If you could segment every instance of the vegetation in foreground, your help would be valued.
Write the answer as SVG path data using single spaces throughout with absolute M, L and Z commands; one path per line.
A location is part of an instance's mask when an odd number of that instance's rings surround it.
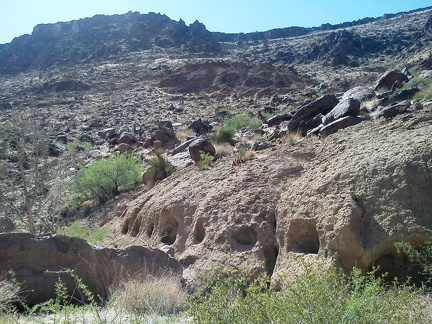
M 113 291 L 111 299 L 103 306 L 93 303 L 91 297 L 89 304 L 80 306 L 69 305 L 60 281 L 57 287 L 58 298 L 29 309 L 24 313 L 18 313 L 9 301 L 17 301 L 16 296 L 0 296 L 1 308 L 0 322 L 5 323 L 43 323 L 47 320 L 53 323 L 195 323 L 426 323 L 431 321 L 430 297 L 407 283 L 394 282 L 390 285 L 385 283 L 384 277 L 377 277 L 375 270 L 364 275 L 356 268 L 348 275 L 341 274 L 334 265 L 330 266 L 322 263 L 311 265 L 301 260 L 299 264 L 299 270 L 292 281 L 279 277 L 277 287 L 265 273 L 251 282 L 249 271 L 232 269 L 218 270 L 214 273 L 219 280 L 205 282 L 206 290 L 198 291 L 188 297 L 175 277 L 148 278 L 143 281 L 126 282 Z M 10 287 L 11 281 L 4 280 L 0 282 L 0 292 L 4 292 L 3 287 Z

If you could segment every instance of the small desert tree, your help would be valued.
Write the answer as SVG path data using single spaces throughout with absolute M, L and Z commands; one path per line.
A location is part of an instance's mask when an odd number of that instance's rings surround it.
M 61 159 L 49 157 L 49 133 L 47 129 L 46 118 L 37 115 L 31 110 L 22 109 L 12 115 L 2 125 L 1 135 L 2 139 L 3 158 L 0 162 L 0 211 L 15 221 L 26 226 L 29 232 L 36 233 L 39 224 L 39 230 L 52 232 L 56 217 L 59 215 L 66 199 L 65 190 L 68 178 L 65 173 L 68 169 L 67 162 L 71 159 Z
M 120 187 L 140 181 L 143 167 L 140 161 L 134 156 L 126 154 L 114 154 L 108 158 L 96 161 L 80 171 L 74 181 L 73 190 L 79 203 L 81 202 L 93 199 L 97 199 L 101 204 L 120 193 Z

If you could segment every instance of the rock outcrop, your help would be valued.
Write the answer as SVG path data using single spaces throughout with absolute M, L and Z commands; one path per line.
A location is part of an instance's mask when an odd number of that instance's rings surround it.
M 11 270 L 16 281 L 22 285 L 22 298 L 28 305 L 34 305 L 55 298 L 55 285 L 60 279 L 68 289 L 68 295 L 73 296 L 78 301 L 83 300 L 84 296 L 77 286 L 76 278 L 80 279 L 94 295 L 104 299 L 108 297 L 110 287 L 124 280 L 132 278 L 144 278 L 148 275 L 157 276 L 167 271 L 181 276 L 182 270 L 180 263 L 159 249 L 154 250 L 137 246 L 132 246 L 122 249 L 100 248 L 89 244 L 81 238 L 62 236 L 35 236 L 25 233 L 1 233 L 0 238 L 0 273 L 5 274 Z
M 276 211 L 277 229 L 276 233 L 279 251 L 275 272 L 283 272 L 290 266 L 290 262 L 299 254 L 318 254 L 324 256 L 336 255 L 343 268 L 348 270 L 355 266 L 359 267 L 363 270 L 369 270 L 372 264 L 379 265 L 383 272 L 388 271 L 392 277 L 400 269 L 394 265 L 401 261 L 395 250 L 394 243 L 400 241 L 407 241 L 414 245 L 422 244 L 432 232 L 432 161 L 432 143 L 430 136 L 432 129 L 432 111 L 419 111 L 407 118 L 396 117 L 390 122 L 365 122 L 332 135 L 325 139 L 309 169 L 284 192 Z
M 163 245 L 172 245 L 175 250 L 175 258 L 179 260 L 184 267 L 184 276 L 191 285 L 198 285 L 200 273 L 212 271 L 219 264 L 228 264 L 250 266 L 255 273 L 265 271 L 271 274 L 277 257 L 277 246 L 274 234 L 276 223 L 274 211 L 285 184 L 300 175 L 307 161 L 313 157 L 312 139 L 306 139 L 293 148 L 279 147 L 274 150 L 260 151 L 255 158 L 232 168 L 230 160 L 222 159 L 216 161 L 211 169 L 200 171 L 195 166 L 181 170 L 162 181 L 149 191 L 130 203 L 121 216 L 123 223 L 122 232 L 131 236 L 154 240 Z
M 368 121 L 329 135 L 319 147 L 317 157 L 314 150 L 319 145 L 312 139 L 304 139 L 292 146 L 284 145 L 258 152 L 256 158 L 232 167 L 227 160 L 218 160 L 210 170 L 198 171 L 196 167 L 189 167 L 160 182 L 157 186 L 130 203 L 121 216 L 123 222 L 122 233 L 155 241 L 174 247 L 176 257 L 185 268 L 184 273 L 186 280 L 193 285 L 198 285 L 199 273 L 211 271 L 218 264 L 248 265 L 255 273 L 265 271 L 270 274 L 287 272 L 294 258 L 306 255 L 310 257 L 337 255 L 340 265 L 347 270 L 355 266 L 367 271 L 374 263 L 389 272 L 399 257 L 395 252 L 394 243 L 403 240 L 416 245 L 423 243 L 432 232 L 432 173 L 432 143 L 430 139 L 432 114 L 429 108 L 387 120 L 383 119 Z M 357 117 L 349 116 L 340 119 Z

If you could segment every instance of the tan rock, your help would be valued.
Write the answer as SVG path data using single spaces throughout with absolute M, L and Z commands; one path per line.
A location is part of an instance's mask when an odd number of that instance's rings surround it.
M 132 246 L 122 249 L 100 248 L 89 244 L 81 238 L 62 236 L 43 236 L 39 237 L 24 233 L 1 233 L 0 238 L 0 273 L 6 273 L 13 270 L 14 277 L 23 287 L 23 298 L 30 306 L 55 297 L 55 284 L 60 278 L 68 289 L 68 294 L 75 297 L 79 301 L 83 298 L 70 271 L 86 285 L 92 293 L 104 299 L 108 298 L 110 286 L 123 280 L 133 278 L 144 278 L 148 275 L 156 276 L 164 272 L 171 272 L 181 274 L 182 268 L 178 262 L 159 249 L 154 250 L 138 246 Z
M 396 253 L 393 243 L 404 240 L 416 245 L 425 241 L 426 237 L 432 231 L 432 175 L 430 171 L 432 167 L 432 142 L 430 138 L 432 127 L 427 121 L 432 119 L 431 113 L 419 113 L 408 123 L 398 116 L 392 123 L 384 124 L 375 122 L 361 123 L 326 138 L 310 168 L 282 196 L 277 209 L 277 237 L 279 252 L 275 272 L 284 272 L 290 265 L 293 253 L 301 254 L 338 255 L 339 262 L 347 270 L 355 266 L 367 271 L 373 263 L 380 265 L 382 271 L 387 271 L 392 275 L 395 269 L 390 265 L 399 262 L 399 257 Z
M 260 151 L 256 158 L 245 162 L 233 168 L 230 160 L 217 160 L 210 170 L 202 171 L 193 166 L 178 171 L 135 200 L 131 202 L 122 215 L 123 223 L 122 232 L 145 240 L 150 239 L 157 241 L 162 245 L 171 245 L 175 250 L 175 257 L 185 266 L 184 277 L 195 286 L 197 281 L 202 271 L 210 273 L 219 264 L 226 264 L 250 266 L 255 272 L 266 271 L 271 274 L 277 255 L 277 251 L 274 233 L 275 227 L 275 208 L 281 192 L 284 188 L 283 184 L 300 175 L 308 158 L 312 158 L 309 141 L 304 140 L 295 147 L 291 147 L 288 154 L 287 147 L 279 147 L 272 151 Z M 297 152 L 301 152 L 301 157 L 296 157 Z

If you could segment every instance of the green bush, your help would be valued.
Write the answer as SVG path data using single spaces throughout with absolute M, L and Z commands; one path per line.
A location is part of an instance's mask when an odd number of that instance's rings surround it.
M 416 284 L 427 290 L 432 291 L 432 241 L 428 241 L 423 244 L 415 248 L 410 244 L 406 242 L 401 242 L 395 243 L 396 248 L 399 253 L 405 255 L 408 259 L 410 263 L 410 267 L 415 271 L 416 275 L 412 277 L 412 281 Z
M 318 264 L 313 266 L 300 261 L 299 270 L 292 280 L 285 280 L 281 278 L 280 290 L 276 291 L 275 287 L 270 282 L 268 276 L 264 274 L 249 283 L 250 274 L 238 273 L 229 273 L 209 287 L 207 293 L 198 293 L 190 300 L 189 311 L 196 323 L 408 323 L 418 323 L 428 321 L 428 316 L 424 308 L 425 304 L 418 293 L 408 286 L 396 283 L 389 287 L 384 287 L 383 278 L 376 278 L 374 271 L 362 276 L 360 269 L 354 269 L 352 273 L 348 276 L 341 274 L 336 268 Z
M 221 128 L 212 138 L 213 141 L 219 143 L 228 143 L 232 144 L 233 142 L 233 138 L 236 130 L 233 128 L 226 126 L 225 126 Z
M 90 243 L 96 245 L 100 244 L 100 243 L 108 234 L 108 230 L 104 228 L 93 229 L 83 225 L 79 221 L 75 221 L 68 225 L 70 226 L 65 227 L 60 230 L 60 234 L 71 236 L 79 237 L 84 239 Z
M 87 168 L 80 170 L 74 181 L 73 190 L 78 201 L 81 202 L 92 199 L 96 199 L 102 203 L 119 194 L 121 187 L 133 183 L 141 181 L 141 174 L 143 167 L 140 161 L 131 155 L 125 154 L 115 154 L 106 159 L 99 160 L 89 165 Z
M 197 165 L 197 167 L 201 170 L 207 169 L 211 167 L 214 157 L 208 153 L 204 152 L 205 151 L 200 151 L 200 159 Z
M 237 130 L 244 128 L 255 129 L 260 127 L 261 123 L 257 117 L 251 116 L 248 114 L 242 113 L 233 116 L 227 119 L 225 123 L 225 126 L 232 129 Z
M 416 99 L 424 99 L 429 100 L 427 99 L 432 99 L 432 83 L 427 83 L 429 84 L 424 85 L 419 92 L 416 93 L 413 98 Z

